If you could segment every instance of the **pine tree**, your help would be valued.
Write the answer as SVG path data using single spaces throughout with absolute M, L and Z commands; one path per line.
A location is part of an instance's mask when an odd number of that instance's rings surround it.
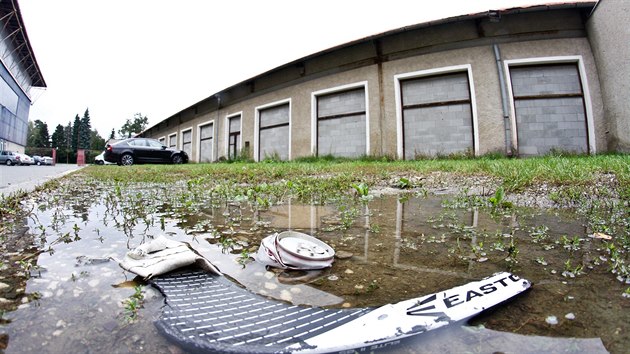
M 76 152 L 78 148 L 79 144 L 79 135 L 81 127 L 81 120 L 78 114 L 75 117 L 71 132 L 72 132 L 71 146 L 72 150 Z
M 45 148 L 49 148 L 50 146 L 50 137 L 47 123 L 43 122 L 39 120 L 36 120 L 36 125 L 38 125 L 39 140 L 40 146 L 37 147 L 40 147 Z
M 73 133 L 73 127 L 71 122 L 68 122 L 68 124 L 64 129 L 65 144 L 63 147 L 67 150 L 71 148 L 74 134 Z
M 80 122 L 80 131 L 78 137 L 79 141 L 78 142 L 78 147 L 82 149 L 89 149 L 91 140 L 91 125 L 90 120 L 89 111 L 87 108 Z
M 53 133 L 51 138 L 52 140 L 52 147 L 54 148 L 61 149 L 65 149 L 67 145 L 66 140 L 64 128 L 61 124 L 58 124 L 55 129 L 54 133 Z

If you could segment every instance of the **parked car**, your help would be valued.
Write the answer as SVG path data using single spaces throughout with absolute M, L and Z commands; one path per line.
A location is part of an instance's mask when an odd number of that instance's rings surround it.
M 104 161 L 115 163 L 119 165 L 132 165 L 135 163 L 171 163 L 175 164 L 188 163 L 189 157 L 185 151 L 168 148 L 156 140 L 145 138 L 131 138 L 116 143 L 107 145 L 104 155 Z
M 33 155 L 32 157 L 35 164 L 39 166 L 42 165 L 52 165 L 52 158 L 47 156 L 41 157 L 43 156 Z
M 94 158 L 95 162 L 95 164 L 100 165 L 109 164 L 113 164 L 113 163 L 106 161 L 105 161 L 104 157 L 105 151 L 104 151 L 98 155 Z
M 17 164 L 19 164 L 19 159 L 17 153 L 10 151 L 1 151 L 0 154 L 0 162 L 1 164 L 5 164 L 9 166 Z
M 21 153 L 16 153 L 19 161 L 19 165 L 33 165 L 34 163 L 34 161 L 32 157 L 28 155 Z

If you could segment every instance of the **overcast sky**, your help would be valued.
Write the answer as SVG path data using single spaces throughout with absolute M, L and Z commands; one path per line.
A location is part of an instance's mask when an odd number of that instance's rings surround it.
M 118 131 L 124 122 L 138 112 L 148 116 L 150 126 L 219 91 L 249 78 L 310 54 L 351 41 L 393 29 L 433 20 L 496 9 L 552 2 L 540 0 L 413 0 L 409 1 L 387 0 L 250 1 L 240 0 L 219 1 L 209 0 L 117 0 L 97 1 L 75 0 L 18 0 L 31 44 L 48 87 L 44 90 L 34 89 L 30 92 L 34 102 L 30 112 L 30 121 L 38 119 L 47 123 L 51 135 L 58 124 L 65 125 L 89 108 L 92 126 L 107 140 L 113 127 Z

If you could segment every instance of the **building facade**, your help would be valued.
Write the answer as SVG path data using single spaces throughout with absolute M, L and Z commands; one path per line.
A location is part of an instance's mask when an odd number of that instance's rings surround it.
M 0 126 L 0 150 L 18 151 L 23 153 L 27 142 L 28 120 L 31 102 L 30 91 L 32 87 L 47 87 L 38 66 L 24 26 L 17 0 L 0 1 Z
M 187 150 L 193 162 L 211 162 L 244 154 L 257 161 L 272 157 L 288 160 L 300 157 L 330 155 L 347 157 L 388 156 L 403 159 L 464 154 L 477 156 L 492 153 L 522 156 L 539 156 L 555 151 L 589 154 L 610 151 L 625 146 L 628 140 L 628 90 L 614 109 L 608 107 L 607 89 L 617 94 L 616 84 L 601 79 L 614 74 L 616 61 L 607 58 L 608 54 L 597 53 L 595 48 L 615 46 L 614 40 L 629 40 L 628 32 L 613 40 L 606 36 L 611 17 L 621 25 L 628 23 L 626 2 L 603 0 L 597 7 L 595 2 L 568 3 L 491 11 L 411 26 L 351 42 L 289 63 L 216 93 L 145 130 L 139 135 L 159 139 L 163 144 Z M 630 72 L 626 55 L 625 73 Z M 626 10 L 621 16 L 617 7 Z

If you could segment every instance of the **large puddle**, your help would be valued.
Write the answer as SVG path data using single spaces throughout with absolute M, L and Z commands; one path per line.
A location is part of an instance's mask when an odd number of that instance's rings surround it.
M 182 353 L 158 334 L 152 322 L 159 317 L 164 298 L 158 291 L 121 269 L 112 258 L 122 259 L 127 251 L 162 234 L 175 240 L 186 241 L 212 261 L 222 271 L 252 291 L 295 304 L 334 307 L 361 307 L 382 305 L 438 291 L 507 270 L 533 282 L 532 290 L 470 322 L 470 327 L 458 327 L 420 338 L 415 342 L 396 348 L 395 352 L 602 352 L 625 352 L 629 346 L 630 300 L 621 295 L 628 286 L 618 281 L 610 271 L 610 251 L 605 240 L 589 237 L 590 232 L 576 215 L 552 211 L 511 209 L 499 212 L 462 205 L 456 196 L 436 195 L 383 196 L 363 201 L 346 197 L 327 205 L 311 205 L 290 201 L 278 206 L 260 199 L 254 202 L 242 197 L 229 200 L 192 193 L 177 193 L 187 187 L 101 185 L 95 182 L 88 187 L 65 187 L 56 192 L 39 196 L 27 202 L 34 212 L 23 222 L 27 232 L 21 237 L 32 241 L 4 257 L 4 270 L 12 268 L 11 278 L 2 279 L 6 301 L 18 304 L 17 310 L 3 312 L 1 330 L 7 353 Z M 290 229 L 304 232 L 324 240 L 341 255 L 329 270 L 304 272 L 267 270 L 251 258 L 261 239 L 271 233 Z M 144 306 L 138 310 L 136 320 L 130 320 L 129 303 L 139 284 L 144 294 Z M 15 261 L 17 255 L 32 254 L 33 262 Z

